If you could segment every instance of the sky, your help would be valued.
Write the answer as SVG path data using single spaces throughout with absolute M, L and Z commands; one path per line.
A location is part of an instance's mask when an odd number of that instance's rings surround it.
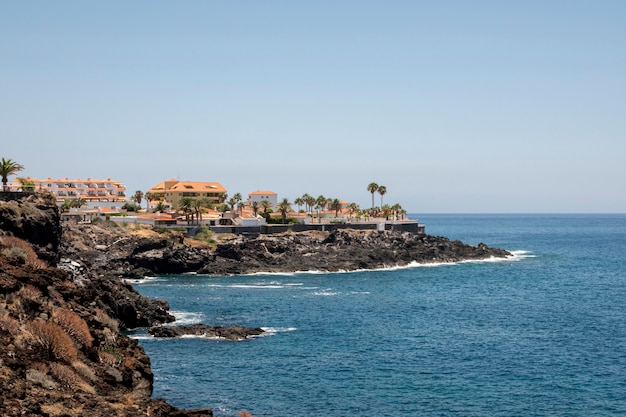
M 398 204 L 411 213 L 625 213 L 626 201 L 626 2 L 621 0 L 429 1 L 325 1 L 159 1 L 18 1 L 0 0 L 0 155 L 26 167 L 19 175 L 40 178 L 111 178 L 124 182 L 130 195 L 168 179 L 220 182 L 232 194 L 271 189 L 291 201 L 305 193 L 355 202 L 365 208 L 372 204 L 367 185 L 373 181 L 387 188 L 383 203 Z

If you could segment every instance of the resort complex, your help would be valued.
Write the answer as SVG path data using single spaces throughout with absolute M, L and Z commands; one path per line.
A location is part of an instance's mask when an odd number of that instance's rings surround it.
M 279 199 L 278 193 L 266 189 L 248 192 L 246 201 L 239 192 L 229 196 L 226 188 L 220 182 L 168 180 L 158 183 L 145 192 L 137 191 L 129 197 L 122 182 L 110 179 L 41 179 L 29 177 L 19 177 L 9 180 L 8 176 L 14 176 L 24 168 L 10 160 L 2 159 L 1 170 L 4 194 L 31 192 L 48 192 L 55 196 L 62 213 L 62 219 L 87 222 L 102 218 L 118 223 L 132 223 L 163 227 L 185 228 L 190 235 L 206 227 L 217 233 L 269 233 L 285 231 L 326 230 L 341 228 L 375 229 L 380 230 L 393 229 L 406 230 L 423 233 L 425 229 L 415 221 L 405 219 L 405 212 L 400 205 L 383 205 L 383 196 L 387 191 L 386 187 L 371 183 L 366 188 L 372 195 L 372 208 L 362 209 L 354 203 L 322 196 L 314 197 L 306 193 L 290 202 L 287 198 Z M 374 195 L 377 191 L 380 195 L 381 207 L 374 206 Z
M 47 191 L 55 195 L 58 201 L 63 202 L 64 199 L 82 199 L 86 201 L 109 202 L 126 201 L 125 188 L 120 181 L 116 181 L 109 178 L 105 180 L 90 179 L 92 178 L 70 180 L 69 178 L 57 179 L 48 178 L 44 180 L 28 177 L 24 178 L 18 178 L 8 183 L 7 191 Z

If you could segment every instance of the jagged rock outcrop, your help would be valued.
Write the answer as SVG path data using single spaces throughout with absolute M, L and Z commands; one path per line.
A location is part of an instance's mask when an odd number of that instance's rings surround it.
M 221 338 L 229 340 L 242 340 L 249 337 L 262 335 L 265 331 L 260 328 L 254 328 L 242 326 L 211 326 L 203 324 L 194 324 L 192 325 L 162 326 L 150 328 L 149 333 L 154 336 L 161 338 L 171 338 L 185 336 L 197 336 L 211 338 Z
M 87 265 L 89 270 L 101 275 L 107 274 L 125 278 L 133 278 L 155 274 L 192 272 L 214 275 L 247 274 L 258 272 L 289 272 L 310 270 L 329 271 L 376 269 L 392 266 L 403 266 L 412 263 L 441 263 L 511 256 L 509 252 L 482 244 L 475 246 L 469 245 L 443 237 L 396 231 L 371 231 L 342 229 L 329 232 L 315 231 L 251 237 L 241 235 L 223 237 L 216 245 L 203 245 L 175 234 L 168 237 L 144 230 L 128 230 L 110 225 L 68 225 L 64 229 L 74 238 L 68 240 L 69 247 L 63 247 L 64 255 Z M 81 235 L 92 237 L 86 240 Z

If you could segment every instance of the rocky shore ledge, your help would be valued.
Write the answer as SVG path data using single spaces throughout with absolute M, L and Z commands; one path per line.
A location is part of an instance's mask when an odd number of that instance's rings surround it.
M 510 256 L 509 252 L 484 245 L 471 246 L 444 238 L 403 232 L 350 231 L 290 233 L 252 238 L 232 235 L 222 237 L 216 242 L 207 243 L 187 238 L 178 232 L 158 233 L 150 229 L 120 227 L 105 221 L 93 224 L 61 223 L 55 201 L 46 197 L 31 196 L 18 201 L 0 201 L 0 398 L 0 412 L 5 416 L 212 416 L 211 409 L 180 410 L 159 399 L 152 398 L 153 377 L 149 359 L 138 342 L 125 336 L 123 330 L 148 326 L 156 337 L 173 337 L 189 334 L 238 339 L 262 333 L 261 329 L 212 327 L 204 325 L 186 326 L 160 326 L 173 320 L 166 301 L 149 299 L 138 294 L 126 280 L 167 273 L 244 274 L 259 272 L 330 271 L 371 269 L 420 263 L 447 262 Z

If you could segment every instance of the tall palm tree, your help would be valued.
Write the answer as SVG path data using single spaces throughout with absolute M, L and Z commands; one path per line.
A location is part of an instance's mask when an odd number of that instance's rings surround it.
M 132 198 L 132 200 L 136 202 L 140 207 L 144 196 L 143 192 L 140 190 L 136 190 Z
M 313 207 L 314 207 L 316 203 L 316 199 L 313 196 L 306 194 L 305 201 L 308 207 L 308 211 L 311 212 L 313 211 Z
M 386 186 L 382 185 L 380 185 L 377 190 L 381 197 L 381 208 L 383 205 L 383 197 L 387 192 Z
M 335 217 L 338 217 L 338 212 L 341 210 L 342 206 L 341 201 L 338 199 L 336 198 L 332 200 L 329 206 L 330 209 L 335 211 Z
M 192 212 L 192 207 L 193 201 L 191 198 L 187 197 L 183 197 L 180 201 L 179 210 L 180 210 L 185 214 L 186 220 L 189 225 L 190 222 L 190 215 Z
M 7 184 L 9 176 L 14 175 L 18 172 L 23 170 L 24 168 L 23 166 L 9 159 L 2 158 L 0 162 L 0 175 L 2 178 L 3 190 L 7 192 Z
M 308 212 L 310 210 L 309 206 L 309 202 L 311 198 L 311 197 L 307 192 L 300 197 L 302 201 L 305 206 L 305 211 L 307 211 Z M 294 201 L 297 205 L 298 203 Z
M 315 202 L 316 206 L 318 210 L 318 222 L 321 223 L 321 212 L 323 212 L 326 205 L 327 200 L 323 195 L 319 195 L 321 196 L 318 196 Z
M 373 182 L 372 182 L 367 186 L 367 190 L 372 194 L 372 210 L 374 207 L 374 194 L 378 189 L 379 187 L 377 183 Z
M 259 209 L 260 208 L 259 203 L 258 201 L 253 201 L 251 205 L 251 207 L 253 211 L 254 217 L 256 217 Z
M 281 214 L 282 219 L 282 223 L 285 224 L 286 222 L 286 213 L 292 211 L 292 209 L 290 203 L 287 198 L 285 198 L 278 204 L 277 208 L 278 210 Z
M 298 211 L 300 211 L 302 206 L 304 203 L 304 199 L 301 197 L 299 197 L 294 200 L 294 205 L 295 203 L 298 207 Z
M 202 200 L 200 199 L 193 199 L 191 202 L 190 209 L 192 209 L 195 214 L 196 219 L 196 223 L 199 224 L 202 219 L 202 214 L 204 206 Z
M 264 211 L 264 216 L 267 220 L 269 217 L 268 210 L 270 209 L 272 205 L 270 201 L 268 200 L 262 200 L 261 203 L 261 205 Z

